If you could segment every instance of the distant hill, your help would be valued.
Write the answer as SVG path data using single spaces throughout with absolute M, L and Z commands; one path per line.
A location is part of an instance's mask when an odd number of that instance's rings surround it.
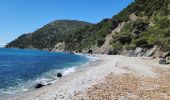
M 58 29 L 60 25 L 59 23 L 54 24 L 55 22 L 47 25 L 40 29 L 30 34 L 26 34 L 21 36 L 17 39 L 7 45 L 6 47 L 30 48 L 34 48 L 43 49 L 48 48 L 48 50 L 56 49 L 62 47 L 67 51 L 87 52 L 90 50 L 97 53 L 104 53 L 119 54 L 125 50 L 133 50 L 138 47 L 143 48 L 151 48 L 156 45 L 162 49 L 166 51 L 170 51 L 170 0 L 136 0 L 127 7 L 128 8 L 123 9 L 120 13 L 116 15 L 111 18 L 105 19 L 100 22 L 96 24 L 88 24 L 90 23 L 82 24 L 77 29 L 78 24 L 75 24 L 76 28 L 71 26 L 70 30 L 70 23 L 67 28 L 63 27 Z M 110 46 L 106 52 L 99 51 L 104 44 Z M 69 23 L 62 23 L 64 26 Z M 107 38 L 111 40 L 108 42 Z M 121 31 L 114 31 L 119 30 Z
M 35 32 L 27 34 L 24 34 L 19 37 L 13 41 L 7 44 L 6 47 L 9 48 L 24 48 L 41 49 L 45 49 L 49 50 L 53 48 L 56 43 L 63 41 L 67 41 L 64 39 L 67 39 L 67 36 L 70 32 L 75 31 L 81 28 L 92 24 L 87 22 L 82 21 L 72 20 L 58 20 L 53 22 L 52 22 L 46 25 L 41 28 L 36 30 Z

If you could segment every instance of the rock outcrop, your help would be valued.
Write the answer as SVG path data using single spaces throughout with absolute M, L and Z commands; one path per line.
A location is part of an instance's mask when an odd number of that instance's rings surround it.
M 166 59 L 166 64 L 170 64 L 170 56 L 168 56 L 164 59 Z
M 36 85 L 35 88 L 37 89 L 42 87 L 45 86 L 44 84 L 40 83 Z
M 58 72 L 57 77 L 61 78 L 59 77 L 62 77 L 62 75 L 63 74 L 59 73 Z
M 60 42 L 56 44 L 52 50 L 53 51 L 65 51 L 65 42 Z
M 149 57 L 153 56 L 157 48 L 157 46 L 152 47 L 154 48 L 144 48 L 138 47 L 134 50 L 130 50 L 128 54 L 128 56 L 139 57 L 146 56 L 144 57 Z
M 157 46 L 155 46 L 151 48 L 145 48 L 137 47 L 136 49 L 132 50 L 128 50 L 124 49 L 120 54 L 121 55 L 125 55 L 131 57 L 153 57 L 151 56 L 155 57 L 158 57 L 165 58 L 170 56 L 170 52 L 168 52 L 170 51 L 166 52 L 161 49 L 161 47 Z

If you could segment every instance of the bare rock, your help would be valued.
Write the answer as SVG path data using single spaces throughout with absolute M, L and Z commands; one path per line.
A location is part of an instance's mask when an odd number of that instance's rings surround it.
M 57 77 L 61 78 L 59 77 L 62 77 L 62 75 L 63 74 L 59 73 L 58 72 Z
M 36 85 L 35 88 L 37 89 L 42 87 L 45 86 L 44 84 L 40 83 Z
M 170 64 L 170 56 L 168 56 L 164 59 L 166 59 L 166 64 Z
M 170 51 L 166 51 L 168 52 L 164 52 L 162 56 L 162 57 L 166 58 L 166 57 L 170 56 Z
M 51 51 L 65 51 L 65 42 L 60 42 L 58 43 L 57 43 Z
M 125 49 L 119 54 L 122 55 L 130 56 L 129 52 L 130 53 L 128 50 Z
M 155 52 L 155 51 L 157 48 L 157 46 L 152 47 L 154 48 L 149 49 L 145 52 L 144 56 L 149 57 L 153 56 Z
M 166 64 L 166 59 L 164 58 L 162 58 L 159 60 L 159 64 Z
M 93 52 L 91 48 L 88 52 L 88 54 L 93 54 Z

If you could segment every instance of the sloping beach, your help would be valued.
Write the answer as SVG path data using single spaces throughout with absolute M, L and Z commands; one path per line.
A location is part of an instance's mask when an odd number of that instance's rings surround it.
M 128 57 L 116 55 L 115 56 L 111 55 L 93 55 L 95 56 L 100 58 L 100 59 L 91 63 L 85 67 L 79 69 L 75 72 L 63 77 L 59 79 L 51 85 L 42 87 L 42 88 L 29 91 L 19 94 L 12 95 L 7 97 L 0 98 L 0 100 L 56 100 L 110 100 L 124 100 L 128 99 L 133 100 L 139 99 L 160 100 L 170 100 L 170 65 L 159 65 L 159 59 L 148 58 Z

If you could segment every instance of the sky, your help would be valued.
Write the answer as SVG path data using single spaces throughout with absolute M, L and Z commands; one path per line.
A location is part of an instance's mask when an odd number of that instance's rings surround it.
M 55 20 L 66 19 L 75 20 L 88 21 L 86 22 L 96 23 L 100 21 L 105 18 L 110 18 L 114 15 L 121 11 L 123 8 L 127 7 L 130 3 L 134 1 L 135 0 L 0 0 L 0 46 L 3 46 L 15 39 L 22 34 L 32 32 L 41 27 Z

